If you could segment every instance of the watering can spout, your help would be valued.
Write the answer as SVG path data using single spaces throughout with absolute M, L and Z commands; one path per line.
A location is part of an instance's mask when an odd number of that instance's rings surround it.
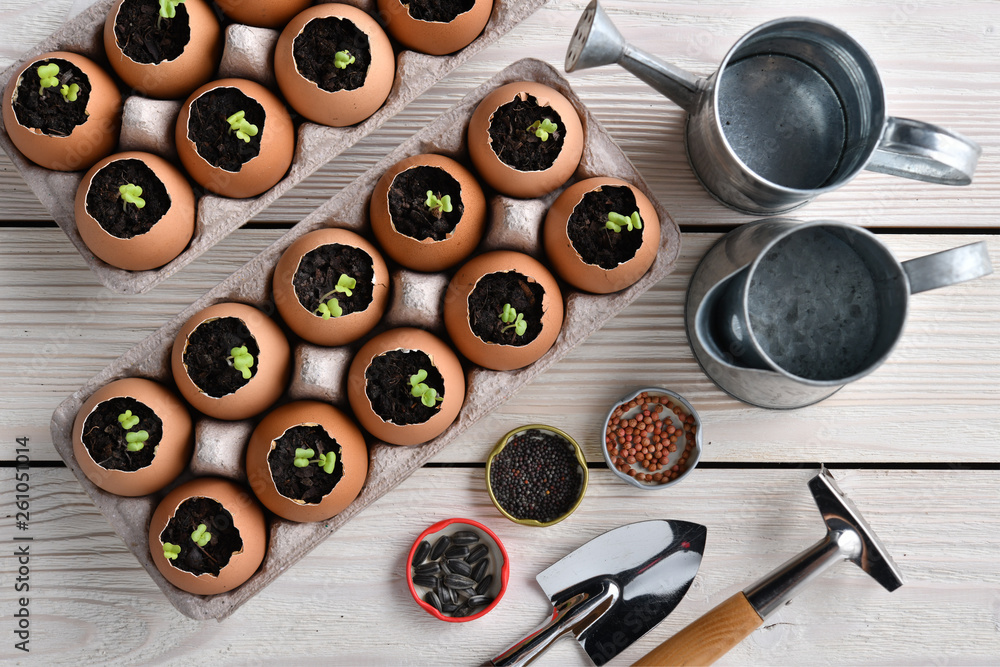
M 688 112 L 693 110 L 701 91 L 705 86 L 703 80 L 628 44 L 610 20 L 597 0 L 592 0 L 585 10 L 576 27 L 566 54 L 565 71 L 570 72 L 617 63 Z

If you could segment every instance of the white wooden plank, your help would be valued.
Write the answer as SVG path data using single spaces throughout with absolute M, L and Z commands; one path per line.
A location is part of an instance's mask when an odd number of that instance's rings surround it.
M 533 580 L 538 572 L 599 533 L 627 522 L 652 518 L 677 518 L 707 524 L 709 538 L 702 567 L 689 593 L 670 617 L 611 664 L 627 665 L 705 611 L 819 539 L 825 530 L 804 483 L 815 471 L 697 470 L 688 481 L 663 494 L 648 494 L 621 483 L 605 471 L 595 471 L 585 502 L 570 519 L 547 529 L 525 528 L 505 521 L 487 500 L 480 469 L 423 469 L 348 524 L 223 623 L 197 622 L 179 616 L 126 550 L 65 469 L 32 470 L 32 523 L 31 564 L 32 664 L 69 665 L 81 660 L 111 664 L 266 664 L 478 664 L 520 637 L 545 617 L 547 602 Z M 1000 472 L 835 471 L 839 481 L 887 547 L 906 577 L 906 585 L 890 595 L 849 562 L 838 564 L 717 664 L 725 665 L 824 664 L 838 665 L 991 664 L 1000 652 L 1000 575 L 995 562 L 1000 543 Z M 482 521 L 498 533 L 511 557 L 512 575 L 507 595 L 489 616 L 469 624 L 446 624 L 430 618 L 409 599 L 404 580 L 405 554 L 416 535 L 433 521 L 457 515 Z M 565 638 L 538 662 L 542 665 L 589 665 L 580 647 Z M 14 609 L 13 591 L 5 585 L 0 600 L 9 630 Z M 3 517 L 13 513 L 11 484 L 5 483 L 0 502 Z M 5 549 L 1 567 L 8 582 L 15 563 Z M 5 543 L 13 536 L 12 518 L 0 520 Z M 15 655 L 8 640 L 0 654 Z

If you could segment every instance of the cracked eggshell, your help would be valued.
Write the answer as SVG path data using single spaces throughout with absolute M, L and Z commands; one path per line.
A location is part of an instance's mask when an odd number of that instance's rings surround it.
M 137 271 L 157 268 L 176 258 L 187 246 L 193 236 L 195 228 L 195 198 L 191 185 L 179 170 L 165 160 L 153 154 L 141 152 L 124 152 L 107 157 L 95 164 L 85 175 L 78 188 L 75 201 L 75 220 L 82 239 L 89 249 L 99 258 L 110 265 L 123 269 Z M 114 236 L 107 232 L 95 218 L 89 213 L 86 202 L 93 178 L 101 169 L 114 162 L 129 159 L 141 160 L 165 186 L 170 202 L 169 208 L 149 231 L 127 239 Z
M 475 0 L 471 8 L 457 16 L 449 22 L 431 21 L 414 18 L 410 12 L 410 3 L 399 0 L 378 0 L 378 8 L 389 33 L 407 48 L 432 55 L 443 55 L 452 53 L 466 46 L 476 39 L 488 22 L 493 8 L 493 0 Z
M 424 330 L 404 327 L 383 332 L 369 340 L 358 352 L 354 358 L 348 373 L 348 397 L 352 410 L 364 429 L 377 438 L 394 445 L 414 445 L 429 441 L 444 432 L 457 416 L 464 402 L 466 386 L 461 364 L 454 352 L 440 339 Z M 405 425 L 399 425 L 383 420 L 374 410 L 366 393 L 367 385 L 365 374 L 375 357 L 392 350 L 418 350 L 427 354 L 444 379 L 444 396 L 437 413 L 425 422 Z
M 76 171 L 86 169 L 115 149 L 120 135 L 122 98 L 115 83 L 109 75 L 93 61 L 79 54 L 59 51 L 43 54 L 22 65 L 9 80 L 4 92 L 2 113 L 5 128 L 13 144 L 28 159 L 45 168 L 60 171 Z M 68 136 L 49 135 L 20 124 L 13 109 L 12 99 L 23 74 L 50 59 L 62 59 L 76 66 L 87 76 L 91 86 L 91 91 L 86 108 L 88 120 L 74 128 Z
M 175 337 L 171 354 L 171 368 L 174 380 L 181 394 L 194 408 L 211 417 L 226 420 L 237 420 L 249 418 L 262 412 L 275 402 L 283 393 L 288 379 L 291 359 L 290 345 L 278 325 L 256 308 L 241 303 L 220 303 L 204 309 L 187 320 Z M 247 383 L 234 392 L 218 398 L 207 395 L 190 379 L 183 358 L 191 333 L 202 323 L 224 317 L 236 317 L 246 325 L 261 351 L 253 363 L 257 370 Z M 227 356 L 230 350 L 219 350 L 219 354 Z
M 562 295 L 555 278 L 540 262 L 523 253 L 501 250 L 479 255 L 462 266 L 449 283 L 444 302 L 444 319 L 448 333 L 458 350 L 471 361 L 486 368 L 503 371 L 517 369 L 531 364 L 547 352 L 554 343 L 561 329 L 564 311 Z M 469 319 L 469 297 L 482 277 L 494 273 L 515 271 L 543 287 L 542 329 L 534 340 L 523 346 L 502 345 L 485 341 L 473 332 Z
M 275 74 L 278 85 L 285 99 L 299 114 L 316 123 L 337 127 L 353 125 L 366 119 L 380 108 L 390 94 L 395 74 L 395 58 L 390 41 L 378 22 L 365 12 L 353 6 L 337 3 L 328 3 L 314 6 L 300 13 L 291 20 L 280 35 L 275 52 Z M 371 61 L 363 86 L 353 90 L 326 91 L 300 73 L 293 55 L 294 40 L 311 20 L 328 17 L 337 18 L 351 22 L 368 37 Z
M 148 542 L 153 562 L 161 574 L 174 586 L 197 595 L 213 595 L 234 589 L 246 582 L 257 570 L 263 561 L 268 539 L 267 525 L 262 509 L 249 491 L 231 481 L 218 478 L 206 477 L 193 480 L 174 489 L 159 503 L 150 520 Z M 196 575 L 176 567 L 163 554 L 163 543 L 159 536 L 185 499 L 198 497 L 210 498 L 222 505 L 232 516 L 232 524 L 238 531 L 243 543 L 243 549 L 233 554 L 229 562 L 220 572 L 218 576 L 207 574 Z
M 279 29 L 284 26 L 296 15 L 311 5 L 313 0 L 216 0 L 216 3 L 226 16 L 239 23 L 257 27 Z
M 315 401 L 298 401 L 281 406 L 270 413 L 257 425 L 250 439 L 246 455 L 247 474 L 254 493 L 266 508 L 285 519 L 298 522 L 322 521 L 333 517 L 345 509 L 359 494 L 367 477 L 368 467 L 368 453 L 362 432 L 343 412 L 328 404 Z M 299 425 L 320 425 L 341 448 L 340 458 L 344 474 L 331 491 L 318 503 L 307 504 L 299 499 L 293 499 L 281 494 L 276 487 L 267 458 L 275 446 L 274 442 L 288 430 Z
M 191 93 L 194 89 L 210 80 L 217 70 L 223 47 L 222 30 L 213 10 L 204 0 L 187 0 L 177 8 L 187 12 L 190 33 L 190 37 L 181 54 L 172 60 L 166 60 L 155 63 L 143 63 L 135 61 L 124 53 L 115 33 L 115 27 L 121 6 L 125 0 L 119 0 L 112 7 L 105 22 L 103 34 L 104 47 L 111 66 L 122 80 L 136 92 L 145 96 L 161 99 L 172 99 L 181 98 Z
M 482 189 L 472 173 L 456 161 L 445 156 L 433 154 L 420 154 L 400 161 L 386 171 L 375 186 L 370 203 L 370 219 L 373 232 L 379 244 L 391 258 L 405 267 L 420 271 L 435 272 L 450 268 L 470 255 L 476 248 L 484 233 L 486 217 L 486 201 Z M 458 182 L 464 212 L 454 231 L 441 241 L 436 241 L 428 237 L 420 240 L 398 232 L 393 224 L 389 204 L 389 191 L 395 178 L 404 171 L 421 166 L 436 167 L 448 173 Z
M 377 325 L 385 311 L 389 292 L 389 273 L 385 263 L 375 246 L 354 232 L 337 228 L 326 228 L 309 233 L 299 238 L 286 249 L 277 263 L 273 280 L 273 292 L 276 306 L 284 322 L 297 334 L 307 341 L 320 345 L 333 346 L 343 345 L 354 341 L 366 334 Z M 326 320 L 305 308 L 297 297 L 293 281 L 303 256 L 316 248 L 333 244 L 357 247 L 371 257 L 374 275 L 372 301 L 365 310 Z
M 185 102 L 178 117 L 175 132 L 175 140 L 179 158 L 189 175 L 198 183 L 210 191 L 223 196 L 235 198 L 245 198 L 258 195 L 268 190 L 281 180 L 291 165 L 295 147 L 295 131 L 290 114 L 276 95 L 258 83 L 244 79 L 227 78 L 211 82 L 197 89 Z M 260 153 L 242 165 L 240 171 L 234 172 L 212 165 L 199 154 L 193 141 L 188 138 L 188 124 L 191 106 L 194 101 L 212 89 L 228 87 L 235 88 L 264 107 L 265 116 L 264 128 L 260 128 Z M 224 117 L 218 122 L 226 123 Z
M 81 469 L 90 481 L 107 492 L 128 497 L 147 495 L 160 490 L 175 480 L 188 465 L 193 449 L 193 430 L 192 421 L 185 405 L 173 392 L 156 382 L 141 378 L 127 378 L 112 382 L 100 388 L 85 401 L 76 415 L 72 430 L 74 456 Z M 118 397 L 130 397 L 148 407 L 162 421 L 162 437 L 156 448 L 152 463 L 135 471 L 112 470 L 101 466 L 93 459 L 82 438 L 83 427 L 91 413 L 102 403 Z
M 547 213 L 543 227 L 543 242 L 546 253 L 553 267 L 560 277 L 579 289 L 601 294 L 616 292 L 633 284 L 642 277 L 655 260 L 660 240 L 659 219 L 651 202 L 640 190 L 625 181 L 611 177 L 595 177 L 575 183 L 562 192 Z M 573 245 L 568 234 L 568 222 L 575 208 L 587 193 L 597 190 L 604 186 L 625 186 L 631 190 L 635 198 L 643 225 L 641 244 L 632 258 L 612 269 L 605 269 L 598 265 L 585 262 Z
M 584 131 L 579 115 L 570 101 L 559 92 L 547 86 L 532 82 L 514 82 L 500 87 L 484 97 L 473 113 L 468 128 L 468 150 L 473 163 L 482 178 L 492 187 L 504 194 L 520 198 L 536 198 L 549 193 L 565 183 L 574 173 L 582 157 L 584 142 Z M 564 133 L 564 143 L 558 156 L 549 169 L 534 171 L 520 171 L 502 161 L 493 150 L 489 131 L 494 112 L 501 106 L 519 97 L 523 100 L 529 95 L 534 97 L 539 105 L 550 107 L 559 115 Z

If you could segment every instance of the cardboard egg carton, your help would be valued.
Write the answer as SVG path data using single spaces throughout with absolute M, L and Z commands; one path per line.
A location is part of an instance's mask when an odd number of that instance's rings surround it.
M 174 605 L 185 615 L 201 619 L 226 617 L 360 511 L 393 488 L 476 422 L 511 397 L 519 388 L 557 361 L 674 268 L 681 242 L 678 226 L 655 198 L 632 164 L 553 68 L 541 61 L 526 59 L 509 66 L 409 140 L 276 241 L 255 258 L 108 367 L 60 405 L 53 415 L 51 427 L 54 445 L 92 499 Z M 283 251 L 300 236 L 326 226 L 344 227 L 370 237 L 368 210 L 370 196 L 378 179 L 392 165 L 405 157 L 428 152 L 445 154 L 466 163 L 465 138 L 468 121 L 480 100 L 499 85 L 527 79 L 553 87 L 568 97 L 582 118 L 586 136 L 583 158 L 572 180 L 600 176 L 615 176 L 636 185 L 653 203 L 662 223 L 659 251 L 653 266 L 636 284 L 616 294 L 598 295 L 583 293 L 561 284 L 566 309 L 563 327 L 554 345 L 538 362 L 518 370 L 505 372 L 483 369 L 466 361 L 467 395 L 458 419 L 440 436 L 420 446 L 397 447 L 369 439 L 370 473 L 361 494 L 347 509 L 327 522 L 297 524 L 272 516 L 269 548 L 262 568 L 245 584 L 232 592 L 206 597 L 191 595 L 171 586 L 156 569 L 145 544 L 148 521 L 158 498 L 123 498 L 106 493 L 92 484 L 82 473 L 73 456 L 70 427 L 81 404 L 99 387 L 121 377 L 142 376 L 173 386 L 169 360 L 172 342 L 185 320 L 214 303 L 235 301 L 254 305 L 278 320 L 270 292 L 274 268 Z M 293 335 L 294 369 L 284 400 L 315 399 L 332 403 L 348 412 L 345 375 L 360 342 L 347 346 L 326 348 L 302 342 Z M 374 332 L 397 326 L 416 326 L 444 335 L 442 312 L 443 296 L 452 272 L 422 273 L 402 269 L 389 261 L 392 272 L 392 294 L 386 315 Z M 544 261 L 539 232 L 545 213 L 558 191 L 538 200 L 520 200 L 493 194 L 490 198 L 491 219 L 477 253 L 498 249 L 520 249 Z M 187 476 L 216 475 L 244 482 L 243 452 L 256 420 L 229 422 L 196 417 L 196 448 Z
M 512 29 L 542 5 L 546 0 L 494 0 L 493 12 L 483 32 L 470 45 L 450 56 L 432 56 L 403 49 L 396 43 L 396 75 L 388 100 L 371 117 L 352 127 L 334 128 L 303 121 L 298 125 L 295 152 L 290 170 L 277 185 L 256 198 L 234 199 L 207 193 L 198 200 L 196 227 L 192 241 L 179 256 L 157 270 L 129 271 L 112 267 L 96 257 L 81 239 L 74 218 L 75 194 L 85 172 L 59 172 L 45 169 L 26 159 L 12 144 L 0 118 L 0 144 L 38 197 L 104 285 L 114 291 L 124 293 L 145 293 L 219 242 L 312 173 L 382 125 L 456 67 Z M 123 107 L 122 130 L 118 151 L 145 150 L 177 162 L 173 128 L 183 100 L 152 100 L 126 91 Z M 226 27 L 224 51 L 217 78 L 232 77 L 250 78 L 278 92 L 273 73 L 273 53 L 280 31 L 233 24 Z M 114 77 L 105 54 L 102 35 L 106 16 L 115 0 L 100 0 L 25 54 L 23 58 L 0 75 L 1 90 L 20 65 L 45 52 L 61 50 L 76 52 L 93 59 Z M 377 16 L 375 0 L 341 0 Z

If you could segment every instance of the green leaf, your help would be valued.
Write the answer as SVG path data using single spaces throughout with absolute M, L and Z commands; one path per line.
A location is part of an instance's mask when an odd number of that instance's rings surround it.
M 343 70 L 350 64 L 354 64 L 356 60 L 354 56 L 351 56 L 347 50 L 343 50 L 335 53 L 334 64 L 335 68 Z
M 212 537 L 211 533 L 207 532 L 207 528 L 206 524 L 199 524 L 195 531 L 191 532 L 191 538 L 199 547 L 203 547 L 208 544 Z
M 421 396 L 421 402 L 427 407 L 434 407 L 437 401 L 444 400 L 437 397 L 437 393 L 435 389 L 428 386 Z
M 424 369 L 419 369 L 417 373 L 410 376 L 410 382 L 411 386 L 415 387 L 422 383 L 428 376 L 428 372 Z M 414 394 L 416 396 L 420 394 Z
M 44 95 L 44 89 L 54 87 L 59 84 L 58 76 L 59 72 L 59 66 L 55 63 L 50 63 L 46 65 L 40 65 L 36 70 L 40 80 L 39 96 Z
M 527 327 L 527 322 L 522 319 L 519 314 L 518 319 L 514 326 L 515 333 L 519 336 L 523 336 L 525 334 Z
M 315 454 L 315 450 L 311 448 L 296 448 L 295 453 L 295 458 L 312 458 Z
M 122 427 L 127 431 L 139 423 L 140 419 L 132 414 L 131 410 L 127 410 L 118 416 L 118 420 Z
M 321 455 L 319 463 L 325 473 L 332 474 L 336 463 L 336 453 L 331 451 L 324 455 Z
M 245 345 L 238 347 L 231 348 L 232 367 L 241 372 L 244 379 L 248 379 L 253 375 L 249 369 L 253 367 L 254 363 L 254 358 L 248 351 Z
M 517 311 L 508 303 L 505 303 L 503 307 L 503 311 L 500 317 L 501 321 L 505 323 L 509 323 L 514 322 L 517 315 Z
M 345 274 L 341 274 L 334 289 L 337 292 L 344 293 L 348 297 L 352 296 L 352 290 L 356 288 L 356 280 L 353 278 Z
M 149 435 L 147 431 L 142 430 L 135 432 L 130 432 L 126 433 L 126 440 L 127 444 L 126 449 L 133 452 L 140 451 L 144 448 L 144 444 L 148 439 Z
M 549 138 L 550 134 L 558 130 L 558 125 L 547 118 L 535 122 L 527 128 L 527 131 L 533 133 L 544 142 Z
M 245 112 L 240 110 L 225 119 L 230 124 L 230 132 L 236 131 L 237 138 L 249 143 L 251 137 L 258 135 L 258 127 L 250 123 L 245 119 Z
M 77 101 L 80 89 L 79 85 L 74 83 L 69 85 L 63 85 L 60 90 L 63 97 L 67 102 L 73 102 Z
M 140 197 L 143 191 L 141 187 L 130 183 L 120 185 L 119 191 L 123 204 L 123 208 L 127 209 L 126 204 L 132 204 L 138 209 L 145 207 L 145 201 Z
M 642 229 L 642 223 L 638 211 L 634 211 L 631 215 L 629 219 L 628 230 L 631 231 L 634 229 Z
M 166 559 L 172 560 L 176 560 L 181 550 L 181 546 L 166 542 L 162 544 L 163 548 L 163 554 Z
M 184 2 L 184 0 L 159 0 L 160 9 L 159 12 L 159 17 L 171 19 L 176 17 L 176 6 Z

